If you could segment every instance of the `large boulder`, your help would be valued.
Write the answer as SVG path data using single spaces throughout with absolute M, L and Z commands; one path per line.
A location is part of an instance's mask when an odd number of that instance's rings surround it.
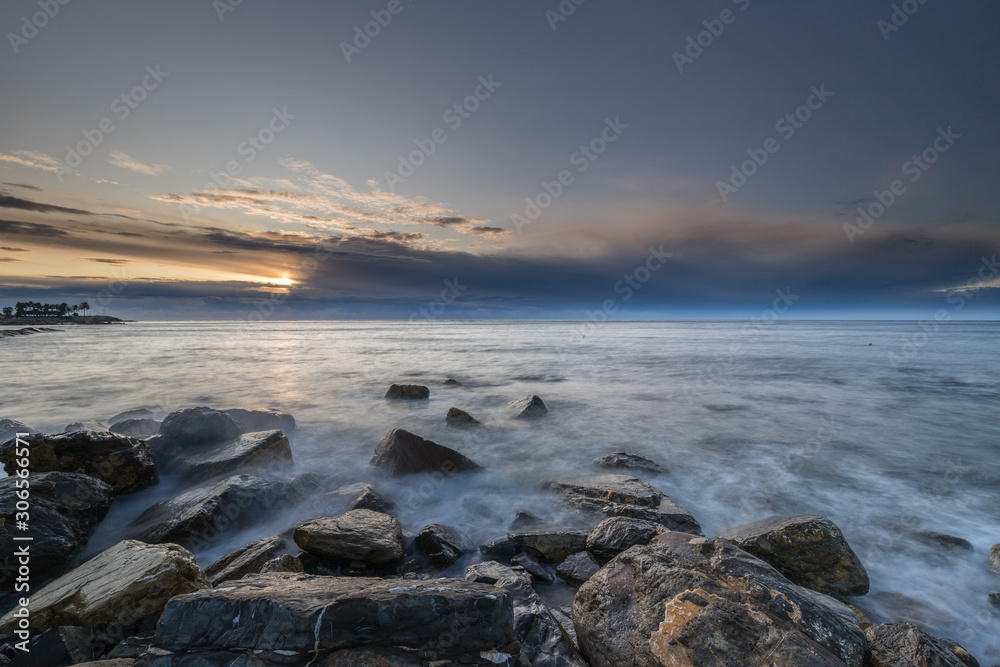
M 179 454 L 173 466 L 180 474 L 192 481 L 203 481 L 223 474 L 289 467 L 293 462 L 289 440 L 281 431 L 271 430 L 244 434 L 230 440 L 219 443 L 210 443 L 195 450 Z
M 155 435 L 159 432 L 160 426 L 160 421 L 150 418 L 142 418 L 138 419 L 128 419 L 111 425 L 109 429 L 111 432 L 132 437 L 145 438 Z
M 869 577 L 861 561 L 851 548 L 838 527 L 828 519 L 813 515 L 789 517 L 774 516 L 753 523 L 724 530 L 716 537 L 734 544 L 769 563 L 795 583 L 823 593 L 846 596 L 867 594 L 869 587 Z
M 625 452 L 618 452 L 594 459 L 593 464 L 598 467 L 610 470 L 635 470 L 655 474 L 661 474 L 667 472 L 661 465 L 649 459 L 636 454 Z
M 32 595 L 30 601 L 30 627 L 38 632 L 59 626 L 75 626 L 96 627 L 106 623 L 128 624 L 160 613 L 171 597 L 205 588 L 209 585 L 190 552 L 175 544 L 151 545 L 126 539 L 47 585 Z M 0 631 L 9 630 L 15 622 L 14 611 L 0 619 Z
M 448 567 L 464 555 L 474 550 L 475 546 L 467 535 L 454 528 L 438 524 L 432 524 L 423 528 L 414 540 L 417 551 L 438 567 Z
M 514 418 L 525 419 L 533 419 L 541 417 L 548 413 L 548 409 L 542 399 L 536 395 L 529 395 L 520 399 L 510 402 L 507 407 Z
M 336 561 L 360 562 L 372 566 L 386 565 L 401 559 L 404 554 L 403 536 L 400 522 L 388 515 L 363 509 L 350 511 L 337 517 L 325 517 L 306 522 L 295 529 L 293 538 L 296 544 L 305 551 L 319 557 Z
M 587 664 L 574 645 L 571 639 L 532 587 L 531 580 L 522 575 L 499 579 L 494 585 L 508 592 L 513 600 L 514 624 L 514 635 L 520 643 L 522 660 L 533 667 L 586 667 Z
M 438 473 L 448 475 L 458 472 L 480 470 L 481 466 L 456 451 L 420 437 L 402 429 L 392 429 L 376 446 L 370 465 L 385 469 L 396 475 L 401 475 L 424 472 Z
M 416 400 L 429 398 L 429 388 L 421 385 L 392 384 L 383 397 L 387 399 L 407 399 Z
M 146 443 L 141 440 L 108 432 L 80 431 L 53 435 L 33 434 L 24 439 L 30 451 L 30 468 L 33 473 L 56 471 L 81 473 L 95 477 L 109 484 L 116 494 L 132 493 L 156 484 L 159 480 L 152 454 Z M 0 459 L 4 464 L 5 471 L 11 475 L 16 473 L 19 456 L 15 456 L 16 438 L 0 444 Z
M 690 512 L 674 503 L 667 495 L 649 484 L 633 476 L 622 474 L 602 474 L 552 480 L 545 484 L 547 488 L 559 493 L 568 504 L 583 512 L 609 517 L 622 516 L 646 520 L 658 523 L 673 531 L 701 534 L 701 527 Z
M 424 664 L 512 665 L 518 645 L 513 636 L 513 609 L 510 594 L 500 588 L 461 580 L 402 581 L 359 577 L 328 577 L 299 574 L 254 575 L 221 587 L 172 598 L 161 616 L 151 651 L 138 663 L 144 666 L 238 664 L 320 664 L 397 665 Z M 393 654 L 409 662 L 394 662 L 383 658 Z M 356 662 L 366 652 L 368 662 Z M 351 656 L 355 662 L 341 662 Z M 222 662 L 211 661 L 217 655 Z
M 291 433 L 297 426 L 293 415 L 282 411 L 271 409 L 251 409 L 235 408 L 221 411 L 232 417 L 240 429 L 245 433 L 264 431 L 279 430 L 285 433 Z
M 727 542 L 673 532 L 658 535 L 650 545 L 633 547 L 616 557 L 581 587 L 575 596 L 572 615 L 581 649 L 592 666 L 615 665 L 693 667 L 703 665 L 801 665 L 839 667 L 861 667 L 866 654 L 866 639 L 851 609 L 832 598 L 793 584 L 771 566 Z
M 8 557 L 27 542 L 16 538 L 30 536 L 31 573 L 35 578 L 64 568 L 71 558 L 81 551 L 96 528 L 109 511 L 114 493 L 109 485 L 93 477 L 76 473 L 46 472 L 33 474 L 26 480 L 17 476 L 0 479 L 0 552 Z M 30 510 L 27 530 L 18 530 L 17 515 L 18 491 L 29 494 Z M 0 582 L 6 584 L 15 572 L 13 567 L 9 572 L 0 573 Z M 17 489 L 18 482 L 31 484 L 24 489 Z
M 0 420 L 0 442 L 5 442 L 10 439 L 15 437 L 19 433 L 33 434 L 39 431 L 19 421 L 5 418 Z
M 205 407 L 196 407 L 176 411 L 169 414 L 164 418 L 160 426 L 160 435 L 175 442 L 181 447 L 230 440 L 239 436 L 242 432 L 239 426 L 232 416 L 225 412 Z
M 979 664 L 966 650 L 952 641 L 931 636 L 916 625 L 908 624 L 880 624 L 868 626 L 864 631 L 867 639 L 870 653 L 870 667 L 967 667 Z
M 654 537 L 667 531 L 662 525 L 648 521 L 626 517 L 610 517 L 600 522 L 590 533 L 587 538 L 586 545 L 587 550 L 598 564 L 603 565 L 632 546 L 648 544 Z
M 224 532 L 249 526 L 265 519 L 269 511 L 299 502 L 318 486 L 319 478 L 309 474 L 296 475 L 287 480 L 271 480 L 245 474 L 235 475 L 210 485 L 200 486 L 155 504 L 142 513 L 129 527 L 132 538 L 151 543 L 171 542 L 199 551 Z
M 205 575 L 214 587 L 224 581 L 244 578 L 247 574 L 258 574 L 268 562 L 282 555 L 285 550 L 285 540 L 279 536 L 273 536 L 254 541 L 219 559 L 205 569 Z

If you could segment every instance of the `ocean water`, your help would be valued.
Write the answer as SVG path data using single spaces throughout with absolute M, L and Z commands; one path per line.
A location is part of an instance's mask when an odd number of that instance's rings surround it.
M 948 322 L 932 326 L 915 322 L 712 322 L 583 324 L 576 322 L 360 322 L 158 323 L 81 327 L 0 341 L 5 386 L 0 414 L 52 433 L 77 420 L 102 419 L 137 406 L 165 412 L 185 406 L 273 407 L 293 413 L 300 427 L 290 436 L 297 469 L 318 473 L 327 489 L 358 481 L 370 482 L 400 505 L 404 528 L 414 532 L 432 521 L 456 525 L 478 541 L 502 534 L 519 508 L 558 522 L 572 522 L 540 487 L 548 478 L 593 472 L 592 458 L 624 449 L 654 459 L 670 469 L 663 475 L 641 475 L 694 514 L 709 537 L 725 527 L 776 515 L 816 513 L 836 521 L 871 573 L 872 594 L 852 600 L 875 620 L 911 620 L 961 642 L 982 661 L 1000 661 L 1000 611 L 988 606 L 987 593 L 1000 591 L 1000 578 L 984 568 L 990 546 L 1000 539 L 1000 323 Z M 486 468 L 484 473 L 441 479 L 427 475 L 393 480 L 367 467 L 374 445 L 393 427 L 403 428 L 467 454 Z M 299 519 L 337 510 L 322 495 L 308 503 L 275 511 L 249 530 L 224 535 L 196 556 L 202 566 L 249 541 L 281 531 Z M 160 486 L 118 499 L 82 558 L 121 540 L 126 525 L 146 507 L 183 487 L 166 478 Z M 551 413 L 534 423 L 510 420 L 502 406 L 531 392 L 543 397 Z M 428 401 L 390 402 L 381 397 L 392 382 L 427 384 L 432 390 Z M 922 529 L 966 538 L 974 549 L 949 551 L 913 538 Z M 445 426 L 444 415 L 454 405 L 485 422 L 482 428 L 461 431 Z M 445 378 L 457 378 L 462 387 L 443 387 Z

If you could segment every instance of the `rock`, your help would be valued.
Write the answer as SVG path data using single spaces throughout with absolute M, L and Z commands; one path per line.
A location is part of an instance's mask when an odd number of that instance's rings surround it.
M 606 516 L 623 516 L 651 521 L 671 530 L 701 535 L 701 528 L 689 511 L 676 505 L 668 496 L 649 484 L 633 476 L 621 474 L 602 474 L 597 475 L 558 479 L 547 482 L 546 487 L 561 494 L 567 503 L 584 512 Z
M 196 450 L 180 454 L 174 465 L 177 471 L 186 478 L 192 481 L 203 481 L 223 474 L 285 468 L 292 465 L 293 461 L 289 440 L 281 431 L 273 430 L 243 434 L 233 439 L 219 443 L 211 443 Z
M 533 667 L 586 667 L 586 664 L 574 645 L 571 639 L 532 587 L 530 582 L 521 576 L 499 579 L 494 586 L 508 592 L 513 600 L 514 634 L 521 645 L 521 658 Z
M 987 598 L 989 603 L 994 607 L 1000 609 L 1000 593 L 990 593 Z
M 469 413 L 456 407 L 451 407 L 446 416 L 446 423 L 450 426 L 461 427 L 477 425 L 481 423 L 470 415 Z
M 468 566 L 465 576 L 467 580 L 481 583 L 494 584 L 498 581 L 505 578 L 519 576 L 528 576 L 524 569 L 520 567 L 513 568 L 495 561 L 485 561 Z
M 30 627 L 38 632 L 64 625 L 96 627 L 106 623 L 131 623 L 149 616 L 158 616 L 171 597 L 205 588 L 209 585 L 190 552 L 174 544 L 152 545 L 126 539 L 42 588 L 31 596 L 30 613 Z M 10 629 L 14 622 L 13 611 L 0 619 L 0 632 Z
M 260 569 L 260 573 L 304 573 L 304 567 L 300 559 L 290 554 L 284 554 L 266 562 Z
M 636 470 L 656 474 L 661 474 L 667 472 L 662 466 L 651 460 L 635 454 L 624 452 L 619 452 L 597 458 L 593 460 L 594 465 L 598 467 L 613 470 Z
M 518 510 L 509 527 L 512 531 L 532 529 L 542 525 L 543 521 L 535 515 L 525 510 Z
M 156 414 L 151 410 L 143 408 L 138 408 L 129 410 L 119 413 L 107 420 L 108 424 L 113 425 L 131 419 L 138 419 L 155 418 Z
M 365 485 L 364 487 L 350 503 L 347 508 L 349 510 L 363 509 L 390 514 L 398 509 L 395 503 L 381 496 L 369 485 Z
M 520 542 L 508 535 L 496 538 L 487 541 L 480 546 L 480 551 L 484 559 L 489 560 L 494 560 L 503 563 L 510 563 L 512 558 L 522 552 Z
M 77 473 L 48 472 L 31 474 L 28 479 L 30 496 L 30 518 L 28 531 L 16 530 L 16 521 L 18 497 L 16 485 L 20 477 L 10 477 L 0 480 L 0 553 L 9 556 L 23 543 L 14 537 L 30 536 L 31 573 L 34 578 L 65 568 L 69 560 L 82 550 L 98 525 L 108 513 L 112 502 L 113 492 L 109 485 L 93 477 Z M 7 583 L 11 576 L 5 572 L 0 575 L 0 582 Z
M 442 384 L 446 386 L 462 386 L 460 382 L 454 379 L 450 378 L 447 378 Z
M 530 395 L 512 402 L 507 405 L 514 418 L 525 419 L 532 419 L 541 417 L 547 414 L 548 410 L 541 398 L 536 395 Z
M 196 407 L 176 411 L 169 414 L 165 417 L 160 426 L 160 435 L 177 443 L 182 447 L 231 440 L 241 435 L 242 431 L 232 416 L 225 412 L 205 407 Z
M 131 636 L 124 639 L 113 648 L 104 658 L 111 659 L 137 658 L 143 654 L 152 642 L 154 636 L 150 635 L 148 636 Z
M 374 455 L 370 462 L 373 466 L 386 469 L 396 475 L 430 472 L 448 475 L 459 472 L 483 469 L 479 465 L 458 452 L 425 439 L 401 429 L 393 429 L 376 445 Z
M 271 560 L 279 556 L 285 549 L 285 541 L 279 536 L 273 536 L 254 541 L 219 559 L 205 569 L 205 574 L 208 580 L 214 587 L 224 581 L 238 579 L 246 575 L 259 573 L 264 565 Z
M 564 608 L 558 608 L 549 606 L 549 611 L 558 623 L 571 642 L 577 654 L 582 658 L 582 653 L 580 653 L 579 645 L 574 626 L 571 618 L 567 613 L 568 607 Z
M 14 438 L 17 433 L 24 433 L 31 434 L 39 432 L 35 429 L 28 426 L 22 422 L 5 418 L 0 420 L 0 444 L 8 440 Z
M 221 411 L 232 417 L 242 432 L 247 433 L 262 431 L 280 430 L 285 433 L 290 433 L 296 429 L 296 423 L 293 415 L 282 411 L 271 409 L 249 409 L 235 408 Z
M 987 563 L 987 567 L 995 573 L 1000 574 L 1000 544 L 992 545 Z
M 551 584 L 555 582 L 555 576 L 548 570 L 532 555 L 525 553 L 520 553 L 511 559 L 511 563 L 524 569 L 535 583 Z
M 63 432 L 87 431 L 109 431 L 109 426 L 107 423 L 93 420 L 87 420 L 85 421 L 75 422 L 68 425 L 63 429 Z
M 493 539 L 481 545 L 480 550 L 485 557 L 507 562 L 520 552 L 528 553 L 544 562 L 559 563 L 570 555 L 586 549 L 588 531 L 573 529 L 541 529 L 537 530 L 508 532 L 505 537 Z
M 108 659 L 82 663 L 78 663 L 76 667 L 131 667 L 136 664 L 134 660 L 130 658 L 120 658 L 118 659 Z
M 95 477 L 109 484 L 116 494 L 132 493 L 156 484 L 159 480 L 152 454 L 148 446 L 141 440 L 108 432 L 80 431 L 54 435 L 32 434 L 25 439 L 29 448 L 32 473 L 55 471 L 81 473 Z M 10 440 L 0 446 L 0 458 L 8 474 L 16 474 L 15 440 Z
M 406 385 L 392 384 L 385 394 L 384 398 L 389 399 L 425 399 L 429 398 L 429 388 L 421 385 Z
M 934 531 L 916 531 L 911 534 L 918 541 L 929 546 L 936 547 L 951 551 L 956 550 L 973 551 L 974 547 L 969 541 L 962 538 Z
M 303 524 L 294 530 L 294 541 L 301 548 L 311 554 L 334 561 L 357 561 L 373 566 L 385 565 L 400 560 L 404 554 L 402 530 L 398 520 L 388 515 L 368 510 L 353 510 L 339 516 L 316 519 Z
M 753 523 L 728 529 L 719 533 L 718 538 L 730 542 L 769 563 L 795 583 L 823 593 L 842 596 L 867 594 L 869 587 L 869 577 L 860 560 L 848 544 L 839 528 L 830 520 L 813 515 L 790 517 L 775 516 Z
M 600 522 L 589 534 L 586 541 L 586 549 L 599 565 L 604 565 L 620 553 L 635 545 L 647 545 L 655 536 L 667 531 L 662 525 L 639 519 L 634 519 L 626 517 L 610 517 Z
M 614 559 L 580 587 L 574 599 L 572 616 L 583 654 L 591 665 L 616 665 L 692 667 L 696 665 L 792 665 L 861 667 L 865 658 L 866 640 L 851 609 L 834 599 L 791 583 L 771 566 L 727 542 L 674 532 L 659 534 L 649 546 L 634 546 Z
M 356 662 L 352 664 L 422 664 L 417 660 L 474 665 L 511 664 L 510 653 L 518 649 L 513 634 L 513 607 L 510 593 L 492 586 L 460 580 L 405 581 L 357 577 L 323 577 L 300 574 L 253 575 L 218 589 L 208 589 L 173 598 L 163 612 L 150 653 L 140 663 L 147 666 L 190 664 L 266 664 L 279 661 L 296 665 L 341 664 L 329 656 L 344 651 L 353 659 L 366 650 L 377 656 L 394 653 L 411 656 L 412 663 Z M 214 653 L 227 656 L 223 663 L 208 661 Z
M 110 430 L 111 432 L 132 437 L 145 438 L 155 435 L 159 432 L 160 426 L 160 421 L 149 418 L 142 418 L 140 419 L 128 419 L 111 425 Z
M 967 667 L 969 659 L 975 660 L 965 650 L 953 642 L 943 640 L 930 636 L 918 626 L 910 624 L 881 624 L 868 627 L 864 632 L 867 639 L 871 656 L 870 667 L 909 667 L 917 665 L 932 667 Z
M 137 539 L 151 543 L 173 542 L 199 551 L 226 531 L 246 527 L 267 518 L 267 511 L 285 504 L 292 505 L 304 498 L 319 485 L 319 480 L 315 475 L 301 474 L 285 480 L 268 480 L 249 475 L 236 475 L 212 484 L 200 486 L 151 506 L 130 525 L 131 534 Z
M 32 638 L 27 652 L 17 654 L 8 664 L 12 667 L 37 667 L 41 665 L 70 665 L 92 663 L 101 653 L 101 645 L 96 640 L 94 629 L 76 626 L 63 626 L 49 629 Z
M 415 539 L 415 545 L 419 553 L 423 555 L 435 565 L 442 568 L 448 567 L 464 555 L 474 550 L 475 546 L 468 536 L 454 528 L 438 524 L 432 524 L 423 528 Z
M 556 569 L 556 575 L 571 585 L 579 587 L 597 573 L 599 567 L 588 552 L 582 551 L 566 558 Z

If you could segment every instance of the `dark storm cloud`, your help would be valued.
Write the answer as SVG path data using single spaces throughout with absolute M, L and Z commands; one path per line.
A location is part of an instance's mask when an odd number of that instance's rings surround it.
M 93 212 L 77 209 L 36 202 L 0 193 L 0 208 L 6 208 L 45 213 L 57 213 L 93 216 Z
M 0 220 L 0 235 L 18 235 L 23 236 L 29 239 L 38 237 L 45 238 L 68 238 L 71 236 L 67 232 L 52 225 L 41 223 L 35 223 L 6 220 Z

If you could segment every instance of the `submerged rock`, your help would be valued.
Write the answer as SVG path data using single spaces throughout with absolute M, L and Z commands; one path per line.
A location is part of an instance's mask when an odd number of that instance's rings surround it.
M 139 438 L 145 438 L 158 434 L 160 427 L 160 421 L 149 418 L 142 418 L 140 419 L 128 419 L 111 425 L 109 430 L 114 433 Z
M 425 399 L 429 398 L 429 388 L 421 385 L 406 385 L 392 384 L 383 397 L 387 399 Z
M 213 664 L 212 656 L 225 656 L 225 664 L 267 664 L 271 661 L 300 665 L 307 664 L 418 664 L 422 662 L 476 665 L 512 665 L 518 645 L 513 635 L 513 607 L 510 593 L 494 586 L 451 579 L 404 581 L 357 577 L 324 577 L 300 574 L 254 575 L 216 589 L 208 589 L 172 598 L 161 617 L 151 651 L 141 660 L 143 665 Z M 410 662 L 392 662 L 386 655 L 395 656 Z
M 444 380 L 442 384 L 448 386 L 462 386 L 460 382 L 454 379 L 450 378 Z
M 461 427 L 482 424 L 467 412 L 455 407 L 451 407 L 446 416 L 446 421 L 447 425 Z
M 33 434 L 24 439 L 30 449 L 30 467 L 33 473 L 55 471 L 87 474 L 108 483 L 116 494 L 132 493 L 156 484 L 159 480 L 152 454 L 148 446 L 141 440 L 108 432 L 80 431 L 53 435 Z M 16 473 L 15 440 L 11 439 L 0 446 L 0 458 L 8 475 Z
M 280 430 L 285 433 L 290 433 L 296 429 L 296 423 L 293 415 L 282 411 L 271 409 L 252 409 L 234 408 L 221 411 L 232 417 L 242 432 L 247 433 L 262 431 Z
M 541 417 L 548 413 L 548 409 L 542 399 L 536 395 L 529 395 L 525 397 L 509 403 L 507 407 L 512 414 L 514 418 L 525 419 L 532 419 Z
M 285 541 L 279 536 L 271 536 L 250 543 L 212 563 L 204 572 L 208 580 L 214 587 L 227 580 L 242 579 L 245 575 L 259 573 L 265 564 L 277 557 L 285 550 Z
M 451 565 L 465 554 L 473 551 L 475 546 L 469 537 L 455 528 L 438 524 L 432 524 L 423 528 L 415 539 L 416 550 L 435 565 L 443 568 Z
M 479 470 L 483 468 L 458 452 L 401 429 L 392 429 L 376 446 L 370 465 L 388 470 L 395 475 L 401 475 L 425 472 L 439 473 L 447 475 L 459 472 Z
M 131 623 L 150 616 L 158 616 L 171 597 L 205 588 L 209 585 L 190 552 L 174 544 L 152 545 L 126 539 L 37 591 L 31 597 L 30 627 L 39 631 L 63 625 L 94 627 L 107 623 Z M 15 620 L 12 612 L 0 619 L 0 632 L 9 629 Z
M 618 452 L 594 459 L 593 462 L 595 466 L 611 470 L 636 470 L 656 474 L 661 474 L 667 472 L 662 466 L 647 458 L 635 454 L 624 452 Z
M 30 474 L 30 515 L 29 530 L 17 530 L 16 516 L 18 512 L 17 476 L 0 480 L 0 553 L 9 558 L 23 542 L 14 538 L 27 536 L 32 538 L 30 545 L 31 573 L 34 581 L 46 574 L 63 569 L 72 557 L 81 551 L 96 528 L 107 514 L 112 503 L 113 491 L 109 485 L 91 476 L 76 473 L 47 472 Z M 0 572 L 0 582 L 5 584 L 12 579 L 15 569 L 11 567 L 9 572 Z
M 865 632 L 871 656 L 870 667 L 909 667 L 917 665 L 931 667 L 967 667 L 979 664 L 966 650 L 953 641 L 933 637 L 925 632 L 918 626 L 910 624 L 878 624 L 866 628 Z
M 385 565 L 402 559 L 404 554 L 402 528 L 399 522 L 391 516 L 368 510 L 353 510 L 336 517 L 327 517 L 311 520 L 297 527 L 294 532 L 294 541 L 300 548 L 316 556 L 336 561 L 360 562 L 370 566 Z
M 243 434 L 231 440 L 206 445 L 196 450 L 180 455 L 174 466 L 179 473 L 191 481 L 203 481 L 226 473 L 247 472 L 255 470 L 284 468 L 292 465 L 293 461 L 289 440 L 281 431 L 273 430 Z
M 586 549 L 599 565 L 604 565 L 620 553 L 635 545 L 646 545 L 656 536 L 667 531 L 662 525 L 648 521 L 626 517 L 610 517 L 600 522 L 589 534 L 586 541 Z
M 926 545 L 934 547 L 939 547 L 945 550 L 952 551 L 956 550 L 973 551 L 974 547 L 969 541 L 963 538 L 934 531 L 925 530 L 912 533 L 913 537 L 918 541 Z
M 566 558 L 556 569 L 556 575 L 571 585 L 579 587 L 599 571 L 599 567 L 588 552 L 582 551 Z
M 107 420 L 110 425 L 114 425 L 123 421 L 131 419 L 138 419 L 155 418 L 156 414 L 151 410 L 144 408 L 135 408 L 119 413 Z
M 346 501 L 346 510 L 365 509 L 390 514 L 398 509 L 395 503 L 379 494 L 372 485 L 364 483 L 356 483 L 341 487 L 328 493 L 327 496 L 342 503 Z
M 649 546 L 634 546 L 611 561 L 581 587 L 575 596 L 572 615 L 581 649 L 591 665 L 631 665 L 642 667 L 713 665 L 819 665 L 861 667 L 865 658 L 866 640 L 851 609 L 832 598 L 793 584 L 768 564 L 726 542 L 671 531 L 656 537 Z
M 176 411 L 167 415 L 162 422 L 160 428 L 160 435 L 175 442 L 182 448 L 189 446 L 234 439 L 243 433 L 233 417 L 225 412 L 206 407 L 196 407 Z
M 690 512 L 674 503 L 666 494 L 636 477 L 622 474 L 603 474 L 597 475 L 558 479 L 547 482 L 546 487 L 561 494 L 567 503 L 582 511 L 607 517 L 622 516 L 652 521 L 671 530 L 701 535 L 701 528 Z
M 987 567 L 995 573 L 1000 574 L 1000 544 L 992 545 L 987 563 Z
M 517 510 L 514 518 L 509 526 L 510 530 L 523 530 L 537 528 L 543 524 L 542 519 L 528 511 L 524 510 Z
M 859 558 L 850 547 L 839 528 L 829 520 L 814 514 L 790 517 L 773 516 L 760 521 L 722 531 L 717 538 L 730 542 L 769 563 L 795 583 L 823 593 L 839 595 L 865 595 L 869 589 L 869 577 Z
M 37 430 L 19 421 L 4 418 L 0 420 L 0 443 L 5 442 L 10 439 L 15 437 L 17 433 L 25 433 L 30 434 L 37 433 Z

